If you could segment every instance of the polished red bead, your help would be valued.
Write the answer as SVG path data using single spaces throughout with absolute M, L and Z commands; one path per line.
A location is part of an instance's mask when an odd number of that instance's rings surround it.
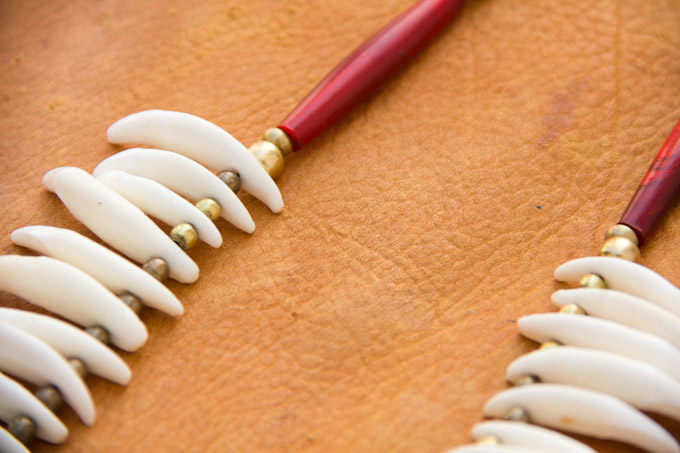
M 680 186 L 680 121 L 678 121 L 657 154 L 625 211 L 619 223 L 626 225 L 633 229 L 637 235 L 640 246 L 644 243 L 646 239 L 651 233 L 663 214 L 675 200 Z
M 319 84 L 288 116 L 279 126 L 291 139 L 294 149 L 298 150 L 322 133 L 358 104 L 372 94 L 380 85 L 401 68 L 425 46 L 455 15 L 464 0 L 422 0 L 395 19 L 357 49 L 329 73 Z

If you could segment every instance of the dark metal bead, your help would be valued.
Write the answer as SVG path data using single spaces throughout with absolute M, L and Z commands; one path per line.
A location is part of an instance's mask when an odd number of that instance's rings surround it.
M 7 431 L 19 441 L 26 445 L 35 437 L 36 427 L 35 423 L 29 418 L 25 416 L 16 416 L 8 422 Z
M 86 332 L 98 340 L 105 344 L 109 344 L 110 339 L 109 334 L 107 330 L 101 326 L 93 326 L 86 329 Z
M 119 296 L 122 301 L 134 311 L 138 316 L 142 313 L 143 305 L 139 299 L 135 296 L 129 293 L 125 293 Z
M 524 408 L 520 407 L 514 407 L 508 411 L 508 412 L 504 417 L 505 420 L 512 421 L 518 421 L 526 423 L 530 423 L 531 419 L 529 413 Z
M 89 375 L 86 365 L 80 359 L 73 357 L 68 359 L 68 362 L 73 369 L 84 379 Z
M 220 180 L 222 180 L 234 193 L 238 193 L 241 187 L 241 182 L 239 173 L 234 170 L 224 170 L 217 174 Z
M 60 392 L 57 388 L 53 386 L 48 384 L 39 388 L 35 391 L 35 396 L 47 407 L 52 411 L 55 412 L 60 408 L 63 402 L 63 398 Z
M 158 280 L 162 282 L 166 280 L 169 276 L 169 270 L 167 262 L 163 259 L 159 257 L 154 257 L 145 262 L 142 268 L 153 276 Z
M 517 379 L 514 383 L 517 386 L 529 385 L 533 384 L 538 383 L 540 382 L 540 378 L 538 376 L 532 375 L 526 375 Z

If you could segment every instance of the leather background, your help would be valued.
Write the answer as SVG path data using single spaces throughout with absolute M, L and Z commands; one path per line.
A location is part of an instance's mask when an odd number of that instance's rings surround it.
M 559 285 L 552 278 L 553 268 L 568 259 L 595 253 L 607 228 L 616 222 L 652 158 L 680 114 L 680 0 L 604 0 L 596 2 L 533 0 L 481 0 L 468 2 L 459 18 L 399 76 L 309 147 L 292 156 L 278 181 L 287 207 L 277 216 L 247 194 L 241 195 L 258 227 L 251 237 L 218 220 L 226 245 L 215 251 L 202 243 L 189 253 L 200 265 L 202 276 L 194 285 L 168 284 L 185 304 L 186 314 L 178 320 L 148 309 L 142 315 L 151 335 L 139 353 L 123 355 L 133 370 L 133 382 L 125 389 L 95 377 L 87 378 L 99 411 L 95 428 L 86 428 L 67 407 L 60 412 L 72 433 L 61 448 L 36 442 L 34 451 L 356 451 L 437 452 L 468 440 L 469 427 L 480 420 L 485 399 L 505 387 L 504 367 L 536 345 L 517 334 L 516 321 L 523 314 L 554 310 L 548 297 Z M 92 237 L 41 184 L 41 176 L 54 166 L 73 165 L 91 171 L 100 160 L 120 149 L 106 143 L 105 129 L 118 118 L 142 109 L 161 108 L 191 112 L 217 123 L 248 145 L 277 122 L 348 52 L 408 6 L 412 1 L 232 0 L 128 2 L 72 0 L 2 0 L 0 8 L 0 253 L 28 253 L 8 241 L 11 230 L 31 223 L 68 227 Z M 680 209 L 676 207 L 643 251 L 643 263 L 680 285 Z M 636 451 L 613 443 L 589 441 L 605 452 Z M 0 306 L 29 306 L 11 295 L 0 294 Z M 663 421 L 680 439 L 680 424 Z

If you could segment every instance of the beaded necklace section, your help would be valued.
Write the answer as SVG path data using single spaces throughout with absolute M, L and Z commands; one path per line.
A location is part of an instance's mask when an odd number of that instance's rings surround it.
M 649 452 L 680 453 L 679 442 L 654 420 L 640 411 L 647 411 L 680 421 L 680 290 L 655 272 L 635 262 L 641 257 L 639 249 L 674 200 L 680 185 L 680 120 L 660 149 L 619 222 L 608 231 L 598 257 L 579 258 L 563 264 L 553 274 L 558 281 L 577 283 L 579 288 L 559 290 L 552 295 L 552 302 L 559 307 L 559 313 L 532 314 L 519 319 L 518 326 L 522 335 L 541 344 L 539 350 L 522 356 L 508 366 L 506 377 L 515 386 L 492 397 L 484 407 L 484 415 L 498 420 L 479 423 L 471 431 L 476 444 L 452 449 L 449 453 L 514 452 L 595 452 L 592 448 L 548 428 L 627 443 Z

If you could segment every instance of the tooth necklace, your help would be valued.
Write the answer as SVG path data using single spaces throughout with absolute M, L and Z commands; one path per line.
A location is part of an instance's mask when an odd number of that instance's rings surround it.
M 198 278 L 199 268 L 186 252 L 200 240 L 215 248 L 222 244 L 221 234 L 212 222 L 220 216 L 242 230 L 251 234 L 256 226 L 236 194 L 242 188 L 279 213 L 283 208 L 282 196 L 273 180 L 283 171 L 284 157 L 310 142 L 372 93 L 424 47 L 453 18 L 463 1 L 422 0 L 382 29 L 335 68 L 276 128 L 270 129 L 248 150 L 220 127 L 190 114 L 157 110 L 139 112 L 119 120 L 106 131 L 109 142 L 142 144 L 159 149 L 135 148 L 122 151 L 99 163 L 92 174 L 75 167 L 59 167 L 44 174 L 43 185 L 59 197 L 71 214 L 108 245 L 140 264 L 142 268 L 74 231 L 44 225 L 22 227 L 11 233 L 12 242 L 45 255 L 41 257 L 10 255 L 0 257 L 0 288 L 86 328 L 82 330 L 56 318 L 16 309 L 0 308 L 0 419 L 8 425 L 0 430 L 0 452 L 23 452 L 33 437 L 52 443 L 65 442 L 68 430 L 54 412 L 65 401 L 87 426 L 95 422 L 95 406 L 84 379 L 89 372 L 125 386 L 131 378 L 131 370 L 107 345 L 131 352 L 137 351 L 147 341 L 148 331 L 138 316 L 144 304 L 177 317 L 185 310 L 179 300 L 161 283 L 168 278 L 190 284 Z M 157 218 L 173 227 L 169 238 L 147 215 Z M 33 394 L 9 375 L 38 386 Z
M 673 203 L 680 187 L 680 120 L 662 146 L 618 223 L 608 230 L 599 257 L 578 258 L 556 268 L 555 277 L 558 281 L 578 283 L 579 288 L 559 290 L 552 295 L 552 302 L 560 308 L 559 313 L 527 315 L 519 320 L 518 327 L 523 335 L 541 344 L 540 349 L 516 359 L 507 369 L 507 379 L 516 386 L 491 397 L 484 409 L 485 416 L 503 420 L 483 422 L 473 427 L 472 434 L 478 443 L 450 450 L 459 453 L 502 452 L 595 452 L 591 448 L 564 435 L 537 425 L 604 439 L 621 441 L 650 452 L 680 453 L 678 441 L 656 422 L 640 411 L 647 411 L 680 420 L 680 290 L 652 270 L 635 263 L 641 256 L 638 247 L 643 245 L 664 213 Z

